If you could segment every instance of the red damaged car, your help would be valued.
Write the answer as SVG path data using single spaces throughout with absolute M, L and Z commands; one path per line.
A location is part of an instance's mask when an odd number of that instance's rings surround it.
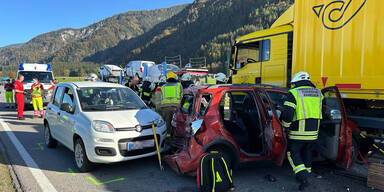
M 206 153 L 212 150 L 217 150 L 223 153 L 229 161 L 231 167 L 235 167 L 242 162 L 265 160 L 275 161 L 277 165 L 282 165 L 286 155 L 287 141 L 284 129 L 279 120 L 283 103 L 289 90 L 274 87 L 245 85 L 214 85 L 203 87 L 194 87 L 185 93 L 179 107 L 176 111 L 172 123 L 173 128 L 171 142 L 176 149 L 174 154 L 165 156 L 165 160 L 173 170 L 180 174 L 195 175 L 201 157 Z M 324 97 L 323 116 L 319 132 L 317 159 L 329 159 L 346 168 L 356 159 L 358 146 L 351 132 L 359 132 L 355 124 L 347 119 L 342 100 L 336 87 L 331 87 L 323 90 Z

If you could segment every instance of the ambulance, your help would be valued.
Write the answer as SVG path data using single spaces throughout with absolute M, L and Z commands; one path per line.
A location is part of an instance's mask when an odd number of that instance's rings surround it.
M 31 91 L 31 87 L 33 83 L 33 78 L 37 78 L 39 82 L 39 83 L 43 84 L 44 90 L 43 104 L 47 104 L 50 100 L 52 96 L 52 92 L 47 90 L 51 86 L 50 82 L 54 80 L 53 75 L 52 69 L 50 64 L 46 64 L 26 63 L 20 63 L 17 74 L 17 77 L 22 74 L 24 77 L 23 85 L 26 93 L 25 96 L 25 104 L 32 104 Z

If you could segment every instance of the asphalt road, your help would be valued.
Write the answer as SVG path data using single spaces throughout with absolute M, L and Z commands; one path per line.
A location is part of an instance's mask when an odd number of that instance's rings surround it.
M 42 119 L 32 119 L 32 111 L 25 111 L 26 120 L 22 121 L 16 120 L 16 112 L 14 109 L 10 110 L 5 108 L 4 101 L 4 94 L 3 90 L 0 99 L 0 121 L 4 122 L 0 127 L 0 140 L 5 149 L 12 168 L 19 182 L 22 191 L 53 191 L 46 187 L 52 186 L 57 191 L 71 191 L 75 192 L 96 191 L 109 191 L 172 192 L 183 192 L 196 191 L 195 178 L 175 174 L 170 168 L 165 166 L 165 170 L 160 172 L 156 156 L 126 162 L 104 165 L 98 165 L 91 173 L 79 173 L 74 166 L 73 153 L 62 145 L 54 149 L 48 149 L 44 144 Z M 246 192 L 265 191 L 297 191 L 298 185 L 295 181 L 294 177 L 288 163 L 285 163 L 283 167 L 279 167 L 270 162 L 259 162 L 243 165 L 234 172 L 234 180 L 236 191 Z M 335 191 L 371 191 L 363 181 L 337 175 L 333 174 L 331 170 L 326 170 L 314 167 L 314 171 L 320 174 L 321 178 L 316 176 L 312 176 L 311 181 L 312 185 L 308 191 L 324 191 L 328 192 Z M 15 145 L 9 137 L 13 134 L 21 145 L 16 149 Z M 277 178 L 277 182 L 271 182 L 265 179 L 267 173 Z M 32 157 L 26 163 L 19 153 Z M 25 151 L 20 151 L 20 147 L 24 147 Z M 36 162 L 35 166 L 31 161 Z

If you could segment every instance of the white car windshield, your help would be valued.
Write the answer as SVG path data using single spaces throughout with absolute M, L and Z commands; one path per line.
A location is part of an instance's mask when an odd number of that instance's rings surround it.
M 143 109 L 147 108 L 145 104 L 142 101 L 133 91 L 128 88 L 123 88 L 101 87 L 87 87 L 85 88 L 80 88 L 77 90 L 79 97 L 80 104 L 83 111 L 107 111 L 126 110 L 139 109 Z

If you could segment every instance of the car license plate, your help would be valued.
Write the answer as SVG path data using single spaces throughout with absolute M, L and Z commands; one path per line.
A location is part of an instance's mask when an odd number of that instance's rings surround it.
M 128 142 L 127 145 L 127 150 L 129 151 L 141 149 L 152 147 L 154 146 L 154 139 L 152 139 L 150 140 L 139 141 L 133 142 Z

